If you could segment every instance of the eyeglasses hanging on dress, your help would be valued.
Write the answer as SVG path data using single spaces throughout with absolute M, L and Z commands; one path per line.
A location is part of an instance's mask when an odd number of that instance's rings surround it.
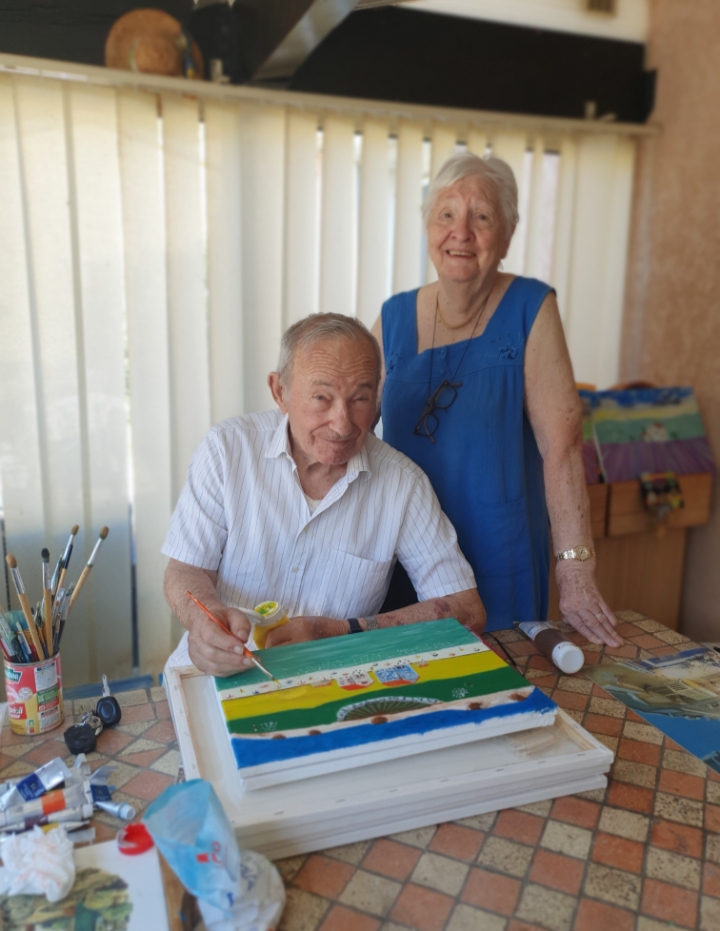
M 436 441 L 434 435 L 439 426 L 439 419 L 434 412 L 449 409 L 457 398 L 458 390 L 464 383 L 454 381 L 463 362 L 468 348 L 486 308 L 492 289 L 484 300 L 476 318 L 471 335 L 468 339 L 458 364 L 450 380 L 445 379 L 432 394 L 431 391 L 436 325 L 439 316 L 448 329 L 459 329 L 445 323 L 439 308 L 439 289 L 436 298 L 436 312 L 434 316 L 433 335 L 431 348 L 430 369 L 428 387 L 428 399 L 421 415 L 414 429 L 414 435 L 427 437 L 434 445 Z

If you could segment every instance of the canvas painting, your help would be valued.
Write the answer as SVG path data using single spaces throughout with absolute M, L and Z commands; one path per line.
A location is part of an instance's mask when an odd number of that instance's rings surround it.
M 619 658 L 610 664 L 587 669 L 586 673 L 593 681 L 716 771 L 720 773 L 720 655 L 710 648 L 698 647 L 665 656 L 633 661 Z
M 287 768 L 311 760 L 324 760 L 328 771 L 346 767 L 348 757 L 360 765 L 378 760 L 368 752 L 381 747 L 388 749 L 388 758 L 450 745 L 553 722 L 557 707 L 454 618 L 441 620 L 259 651 L 258 657 L 280 682 L 271 682 L 256 669 L 214 682 L 238 769 L 252 774 L 272 767 Z
M 641 473 L 672 471 L 679 475 L 714 471 L 713 458 L 694 392 L 689 386 L 672 388 L 640 389 L 595 392 L 592 401 L 592 419 L 599 450 L 602 470 L 607 482 L 636 480 Z

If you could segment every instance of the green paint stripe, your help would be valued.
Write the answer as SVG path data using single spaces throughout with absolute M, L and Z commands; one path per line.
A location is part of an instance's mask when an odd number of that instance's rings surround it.
M 402 696 L 407 697 L 417 696 L 437 699 L 448 702 L 457 700 L 454 690 L 460 688 L 468 690 L 465 697 L 470 698 L 528 686 L 528 682 L 516 670 L 506 667 L 470 676 L 390 687 L 367 696 L 368 700 L 381 700 L 386 697 Z M 227 722 L 227 728 L 231 734 L 248 734 L 306 728 L 337 723 L 337 713 L 341 708 L 364 701 L 361 690 L 346 698 L 314 708 L 297 709 Z
M 465 644 L 478 644 L 477 638 L 454 618 L 369 631 L 359 635 L 337 637 L 257 651 L 257 657 L 278 679 L 378 661 Z M 220 692 L 233 688 L 268 681 L 262 673 L 254 667 L 246 672 L 225 678 L 215 678 L 216 690 Z

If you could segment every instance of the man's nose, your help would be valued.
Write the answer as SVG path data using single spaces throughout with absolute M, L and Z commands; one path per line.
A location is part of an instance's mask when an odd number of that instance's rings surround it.
M 348 436 L 352 431 L 352 423 L 348 404 L 341 400 L 336 400 L 333 409 L 332 427 L 337 434 L 341 436 Z

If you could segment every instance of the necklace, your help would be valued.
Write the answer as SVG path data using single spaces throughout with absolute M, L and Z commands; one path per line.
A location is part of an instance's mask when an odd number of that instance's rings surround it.
M 483 302 L 477 316 L 470 336 L 466 342 L 463 352 L 450 381 L 451 384 L 457 375 L 467 352 L 470 342 L 473 338 L 477 328 L 486 308 L 492 289 Z M 434 353 L 434 345 L 436 330 L 436 326 L 438 314 L 436 314 L 434 318 L 433 335 L 431 349 L 429 381 L 428 384 L 428 403 L 432 394 L 431 390 Z M 439 314 L 439 294 L 438 292 L 437 310 Z M 455 387 L 461 387 L 462 383 L 452 386 Z M 460 329 L 457 326 L 450 329 Z
M 436 317 L 438 317 L 445 328 L 451 330 L 458 330 L 466 326 L 470 321 L 468 320 L 462 323 L 454 325 L 447 323 L 442 313 L 439 303 L 439 288 L 436 297 Z M 488 301 L 490 294 L 488 294 L 478 312 L 476 322 L 482 314 Z

